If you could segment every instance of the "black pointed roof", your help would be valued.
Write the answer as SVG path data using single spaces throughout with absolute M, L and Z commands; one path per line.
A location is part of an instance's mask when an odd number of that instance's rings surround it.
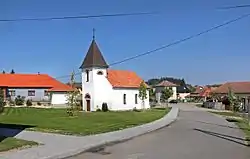
M 83 68 L 96 67 L 108 68 L 108 65 L 105 60 L 97 44 L 94 39 L 93 39 L 90 46 L 88 51 L 82 64 L 80 68 L 83 69 Z

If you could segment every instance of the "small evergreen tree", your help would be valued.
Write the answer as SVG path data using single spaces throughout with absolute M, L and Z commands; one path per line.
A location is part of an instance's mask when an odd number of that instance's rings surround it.
M 108 107 L 107 103 L 102 103 L 102 110 L 103 112 L 107 112 L 109 110 Z
M 170 89 L 166 87 L 166 88 L 163 89 L 161 93 L 161 98 L 160 96 L 161 100 L 166 101 L 173 95 L 173 91 Z
M 144 110 L 145 108 L 145 99 L 147 99 L 147 87 L 145 83 L 143 82 L 145 81 L 142 81 L 139 88 L 139 97 L 142 101 L 142 106 Z

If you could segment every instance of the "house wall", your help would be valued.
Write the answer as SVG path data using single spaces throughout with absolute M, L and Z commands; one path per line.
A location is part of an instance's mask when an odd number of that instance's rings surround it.
M 67 105 L 67 93 L 65 92 L 51 92 L 51 104 L 56 107 L 58 106 L 59 107 L 66 107 Z
M 149 91 L 147 91 L 147 99 L 144 100 L 144 106 L 142 101 L 139 97 L 139 90 L 137 89 L 133 89 L 119 88 L 115 88 L 114 90 L 113 88 L 112 99 L 113 99 L 109 107 L 112 110 L 131 110 L 134 108 L 141 109 L 145 108 L 146 109 L 150 108 L 149 101 Z M 125 93 L 126 95 L 126 104 L 124 104 L 124 100 L 123 99 Z M 135 100 L 135 94 L 137 94 L 137 99 L 138 103 L 136 105 Z
M 85 69 L 82 70 L 82 86 L 83 94 L 82 92 L 83 106 L 83 110 L 87 110 L 87 103 L 85 98 L 86 94 L 90 95 L 91 98 L 90 103 L 91 108 L 90 109 L 91 111 L 95 111 L 97 108 L 97 107 L 101 109 L 102 103 L 106 102 L 109 106 L 111 104 L 111 100 L 110 98 L 112 91 L 112 87 L 108 80 L 107 79 L 107 70 L 102 68 L 93 68 L 89 69 L 89 79 L 88 83 L 87 80 L 86 82 L 87 76 Z M 100 75 L 96 74 L 100 71 L 104 72 L 103 73 L 103 75 Z
M 21 95 L 19 96 L 24 96 L 26 101 L 27 100 L 29 99 L 33 101 L 36 101 L 49 100 L 49 96 L 45 96 L 45 95 L 44 91 L 48 89 L 41 88 L 37 89 L 39 88 L 31 88 L 27 89 L 19 88 L 10 88 L 7 90 L 7 94 L 9 94 L 9 91 L 14 90 L 15 92 L 15 96 L 11 96 L 12 101 L 13 100 L 18 96 Z M 35 92 L 35 96 L 28 96 L 28 91 L 30 90 L 34 90 Z
M 191 94 L 189 93 L 179 93 L 178 96 L 180 99 L 184 99 Z
M 156 87 L 155 90 L 156 101 L 159 103 L 160 103 L 161 94 L 163 94 L 161 92 L 167 87 Z M 167 88 L 172 89 L 173 93 L 173 94 L 168 100 L 168 101 L 172 100 L 176 100 L 177 98 L 177 87 L 169 87 Z

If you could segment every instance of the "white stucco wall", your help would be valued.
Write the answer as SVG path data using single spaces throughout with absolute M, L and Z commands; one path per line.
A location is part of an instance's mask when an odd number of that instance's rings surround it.
M 155 92 L 156 99 L 158 103 L 160 103 L 160 99 L 162 90 L 166 88 L 164 87 L 156 87 Z M 176 100 L 177 98 L 177 87 L 169 87 L 169 89 L 172 89 L 173 93 L 173 94 L 168 100 L 168 101 L 172 100 Z
M 54 105 L 63 104 L 61 105 L 66 104 L 67 104 L 67 93 L 63 92 L 53 92 L 51 98 L 51 104 Z
M 101 110 L 102 103 L 105 102 L 109 105 L 111 101 L 110 102 L 110 98 L 109 98 L 112 91 L 112 87 L 106 77 L 107 77 L 107 71 L 106 69 L 98 68 L 93 68 L 89 69 L 89 80 L 90 81 L 86 82 L 87 75 L 86 77 L 86 72 L 87 71 L 83 70 L 82 75 L 82 87 L 83 93 L 82 91 L 83 106 L 83 110 L 87 110 L 87 103 L 85 99 L 85 95 L 88 94 L 91 96 L 90 104 L 91 108 L 90 109 L 91 111 L 95 111 L 97 109 L 97 105 Z M 104 72 L 103 73 L 103 75 L 100 75 L 96 74 L 100 71 Z
M 189 93 L 179 93 L 179 98 L 181 99 L 185 99 L 186 97 L 187 96 L 191 94 Z
M 110 107 L 111 110 L 132 110 L 133 108 L 142 109 L 143 109 L 143 103 L 141 99 L 139 97 L 139 91 L 138 89 L 120 88 L 114 88 L 112 94 L 112 101 Z M 147 91 L 147 99 L 144 100 L 144 108 L 146 109 L 150 108 L 149 101 L 149 91 Z M 126 94 L 126 104 L 124 104 L 123 99 L 124 94 Z M 137 99 L 138 103 L 136 105 L 135 100 L 135 94 L 137 94 Z

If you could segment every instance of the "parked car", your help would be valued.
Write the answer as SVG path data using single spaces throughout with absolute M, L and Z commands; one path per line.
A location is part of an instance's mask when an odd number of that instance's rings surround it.
M 173 100 L 169 101 L 169 103 L 177 104 L 179 102 L 176 100 Z

